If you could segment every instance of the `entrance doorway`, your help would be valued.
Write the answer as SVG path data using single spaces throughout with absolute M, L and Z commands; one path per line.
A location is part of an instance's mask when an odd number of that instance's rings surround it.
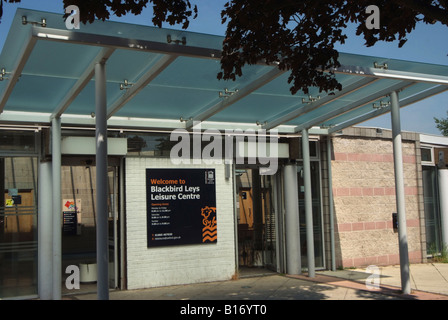
M 78 266 L 80 271 L 80 289 L 76 292 L 96 292 L 97 269 L 96 261 L 96 167 L 93 158 L 72 158 L 63 159 L 63 165 L 61 169 L 62 191 L 62 219 L 63 223 L 62 230 L 62 280 L 62 294 L 72 292 L 65 287 L 65 278 L 69 275 L 64 273 L 68 266 L 73 265 Z M 119 243 L 119 182 L 119 161 L 111 160 L 108 165 L 108 201 L 109 267 L 109 288 L 118 288 L 120 279 L 119 260 L 120 248 Z
M 438 185 L 438 170 L 436 166 L 422 166 L 422 177 L 423 183 L 424 205 L 425 219 L 426 235 L 427 255 L 435 255 L 443 252 L 442 230 L 441 226 L 442 226 L 441 214 L 439 204 L 440 203 Z
M 240 276 L 244 276 L 269 272 L 276 271 L 277 261 L 277 240 L 275 210 L 275 198 L 273 192 L 273 176 L 267 175 L 260 175 L 258 168 L 242 168 L 236 170 L 236 185 L 239 199 L 237 203 L 238 235 L 238 258 L 239 272 Z
M 321 190 L 320 163 L 317 161 L 310 161 L 311 175 L 311 183 L 312 205 L 313 229 L 314 251 L 315 267 L 319 269 L 324 269 L 325 267 L 324 251 L 323 224 L 321 205 Z M 301 260 L 303 270 L 307 269 L 307 259 L 308 255 L 307 250 L 306 222 L 305 203 L 305 194 L 303 172 L 303 162 L 298 162 L 298 189 L 299 193 L 298 197 L 299 201 L 299 210 L 300 232 Z
M 37 179 L 37 157 L 0 157 L 0 299 L 13 297 L 37 295 Z

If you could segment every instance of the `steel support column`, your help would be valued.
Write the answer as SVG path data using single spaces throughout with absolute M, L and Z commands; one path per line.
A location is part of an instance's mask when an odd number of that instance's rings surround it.
M 62 211 L 61 178 L 61 118 L 57 117 L 52 119 L 52 185 L 53 203 L 52 201 L 53 209 L 53 241 L 52 245 L 53 251 L 53 256 L 52 260 L 53 266 L 53 300 L 60 300 L 61 296 L 62 262 L 61 263 L 62 245 L 61 246 L 62 238 L 61 236 L 62 232 L 62 217 L 61 219 Z
M 445 168 L 439 168 L 438 172 L 439 194 L 441 222 L 442 240 L 442 245 L 448 247 L 448 168 L 444 167 Z
M 52 162 L 40 162 L 38 173 L 38 294 L 40 299 L 45 300 L 50 300 L 54 297 L 52 296 L 53 284 L 53 267 L 52 263 L 53 251 L 53 219 L 52 200 L 53 196 L 52 187 Z
M 299 208 L 298 199 L 297 165 L 292 163 L 284 166 L 284 181 L 285 203 L 285 217 L 286 221 L 285 225 L 286 237 L 286 272 L 289 274 L 301 274 L 301 263 L 300 240 Z
M 107 203 L 108 193 L 107 186 L 108 180 L 107 145 L 107 108 L 106 85 L 106 70 L 105 61 L 95 64 L 95 97 L 96 109 L 95 113 L 96 121 L 96 180 L 97 194 L 96 198 L 97 208 L 97 231 L 96 229 L 97 241 L 96 245 L 97 253 L 97 296 L 99 300 L 109 300 L 109 277 L 108 266 L 109 262 L 108 251 L 108 207 Z
M 302 145 L 303 161 L 304 177 L 305 199 L 306 232 L 307 246 L 307 254 L 308 276 L 314 279 L 315 275 L 315 269 L 314 246 L 313 221 L 312 203 L 311 178 L 310 156 L 309 143 L 309 134 L 307 129 L 302 129 Z
M 403 164 L 400 113 L 400 109 L 397 91 L 392 91 L 390 96 L 391 98 L 391 114 L 392 126 L 393 148 L 394 160 L 395 178 L 396 202 L 398 222 L 399 249 L 401 280 L 402 290 L 404 294 L 410 294 L 410 274 L 409 265 L 408 246 L 406 226 L 405 196 L 404 189 Z
M 330 235 L 331 257 L 331 270 L 336 271 L 335 245 L 334 222 L 334 210 L 333 199 L 332 170 L 332 166 L 331 162 L 332 158 L 332 147 L 331 149 L 332 141 L 330 134 L 327 138 L 327 161 L 328 183 L 328 199 L 330 226 Z

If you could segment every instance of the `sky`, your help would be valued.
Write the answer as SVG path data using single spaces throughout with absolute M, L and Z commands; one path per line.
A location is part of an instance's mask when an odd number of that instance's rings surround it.
M 355 35 L 354 28 L 349 28 L 347 32 L 348 38 L 345 44 L 337 47 L 338 51 L 349 53 L 428 63 L 433 64 L 448 65 L 448 27 L 444 26 L 439 23 L 434 25 L 427 25 L 420 23 L 408 37 L 408 41 L 402 48 L 398 48 L 398 43 L 378 43 L 373 47 L 368 48 L 364 46 L 364 42 L 362 38 Z M 401 109 L 401 124 L 402 130 L 429 134 L 440 135 L 440 131 L 435 126 L 434 117 L 441 118 L 448 118 L 448 91 Z M 190 1 L 197 4 L 199 12 L 197 19 L 191 21 L 188 31 L 219 35 L 224 35 L 226 27 L 221 24 L 220 12 L 228 0 L 194 0 Z M 23 0 L 18 4 L 4 3 L 3 16 L 0 26 L 0 49 L 1 51 L 17 8 L 23 8 L 60 13 L 64 12 L 62 0 Z M 151 25 L 152 12 L 151 8 L 146 8 L 139 17 L 131 14 L 124 17 L 111 17 L 111 20 L 146 25 Z M 387 129 L 391 128 L 390 114 L 386 114 L 358 125 L 360 126 L 379 127 Z M 171 26 L 165 25 L 169 28 L 180 29 L 180 26 Z

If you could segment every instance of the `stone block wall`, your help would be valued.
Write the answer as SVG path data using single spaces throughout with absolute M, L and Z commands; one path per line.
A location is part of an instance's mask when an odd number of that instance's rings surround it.
M 396 205 L 393 154 L 393 148 L 390 131 L 384 131 L 379 134 L 374 129 L 352 128 L 345 131 L 343 135 L 333 137 L 333 154 L 332 169 L 335 218 L 336 250 L 337 266 L 344 267 L 353 267 L 366 266 L 371 264 L 380 265 L 390 265 L 399 263 L 398 234 L 393 228 L 392 213 L 396 212 Z M 412 263 L 422 262 L 423 242 L 421 231 L 421 173 L 416 135 L 403 135 L 403 162 L 409 257 Z

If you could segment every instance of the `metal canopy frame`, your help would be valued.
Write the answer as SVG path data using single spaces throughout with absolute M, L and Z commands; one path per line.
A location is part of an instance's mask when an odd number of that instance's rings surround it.
M 118 110 L 125 106 L 127 102 L 131 100 L 141 90 L 146 86 L 170 65 L 178 56 L 172 55 L 167 55 L 163 57 L 147 72 L 130 88 L 125 92 L 125 94 L 115 101 L 109 108 L 107 114 L 108 119 L 114 115 Z
M 409 293 L 409 273 L 404 202 L 399 108 L 441 93 L 448 90 L 448 66 L 417 63 L 405 61 L 340 53 L 341 67 L 332 71 L 343 86 L 342 90 L 325 94 L 321 98 L 318 88 L 310 88 L 310 96 L 300 91 L 294 95 L 289 92 L 288 72 L 262 62 L 243 68 L 243 75 L 234 81 L 217 81 L 223 37 L 112 22 L 95 22 L 78 30 L 67 30 L 61 14 L 18 9 L 0 57 L 0 124 L 45 124 L 52 127 L 53 248 L 42 248 L 52 260 L 54 270 L 60 270 L 60 212 L 61 124 L 96 128 L 97 197 L 97 203 L 101 205 L 97 229 L 98 295 L 99 299 L 108 299 L 107 219 L 107 127 L 166 130 L 191 129 L 199 122 L 202 129 L 261 129 L 299 135 L 306 141 L 310 134 L 330 135 L 344 128 L 392 111 L 392 123 L 394 146 L 395 183 L 397 190 L 397 210 L 401 225 L 399 243 L 403 293 Z M 308 143 L 303 143 L 305 173 L 308 256 L 308 274 L 314 278 L 314 256 L 310 188 Z M 52 279 L 46 279 L 53 287 L 52 298 L 61 299 L 61 274 L 54 271 Z M 25 21 L 38 21 L 45 17 L 46 27 L 21 23 Z
M 103 48 L 97 56 L 96 56 L 85 70 L 74 86 L 73 86 L 53 112 L 50 117 L 50 119 L 61 116 L 69 106 L 86 86 L 90 82 L 94 75 L 95 71 L 95 66 L 97 62 L 102 61 L 106 61 L 113 53 L 115 49 L 107 48 Z
M 109 126 L 122 126 L 130 128 L 174 129 L 178 128 L 191 129 L 195 123 L 201 122 L 204 128 L 212 126 L 219 130 L 234 126 L 269 130 L 276 129 L 280 133 L 299 133 L 305 128 L 320 134 L 331 134 L 347 126 L 367 120 L 390 111 L 387 106 L 377 110 L 369 106 L 378 103 L 392 91 L 396 90 L 395 83 L 381 87 L 374 86 L 389 81 L 396 81 L 403 84 L 400 95 L 402 107 L 411 103 L 413 95 L 418 97 L 417 101 L 448 90 L 448 66 L 438 66 L 374 57 L 368 57 L 341 53 L 342 67 L 333 70 L 343 86 L 342 90 L 320 95 L 316 88 L 309 90 L 314 93 L 309 97 L 301 92 L 291 96 L 287 80 L 288 72 L 263 63 L 243 69 L 243 77 L 234 81 L 220 81 L 216 79 L 221 53 L 222 37 L 172 30 L 110 22 L 98 22 L 84 26 L 79 30 L 67 30 L 61 15 L 24 9 L 18 9 L 0 59 L 0 67 L 5 68 L 8 78 L 0 83 L 0 122 L 29 122 L 50 123 L 54 117 L 62 117 L 62 124 L 85 125 L 95 125 L 90 115 L 94 112 L 92 104 L 90 112 L 83 112 L 78 105 L 87 108 L 80 96 L 87 95 L 94 76 L 94 67 L 97 61 L 107 61 L 107 68 L 125 69 L 125 61 L 113 58 L 118 54 L 126 55 L 124 51 L 154 55 L 154 62 L 149 65 L 141 64 L 141 74 L 128 80 L 134 84 L 122 92 L 118 85 L 111 91 L 110 86 L 118 80 L 107 78 L 108 98 L 107 117 Z M 28 71 L 28 65 L 33 69 L 38 60 L 48 58 L 39 55 L 43 49 L 34 54 L 38 45 L 45 49 L 46 43 L 57 43 L 56 48 L 67 45 L 78 46 L 92 51 L 91 58 L 78 66 L 82 72 L 61 76 L 61 88 L 48 85 L 48 92 L 35 93 L 29 106 L 23 104 L 25 90 L 15 90 L 19 83 L 37 76 L 42 83 L 55 77 L 53 69 L 37 74 Z M 197 94 L 191 101 L 185 96 L 185 109 L 177 106 L 177 111 L 159 101 L 152 93 L 160 87 L 167 91 L 169 96 L 180 96 L 189 90 L 188 84 L 155 83 L 160 76 L 167 78 L 185 77 L 191 81 L 191 91 L 198 90 Z M 203 83 L 196 84 L 194 67 L 207 72 L 213 84 L 206 88 Z M 65 92 L 53 105 L 46 104 L 46 108 L 39 108 L 39 95 L 47 96 Z M 27 16 L 28 22 L 45 16 L 47 27 L 35 24 L 22 25 L 22 16 Z M 231 86 L 233 93 L 219 98 L 218 94 Z M 10 58 L 10 49 L 20 53 Z M 77 81 L 62 86 L 69 79 Z M 189 68 L 190 59 L 194 59 L 193 67 Z M 177 38 L 185 41 L 168 41 Z M 203 64 L 202 60 L 214 62 Z M 244 79 L 245 71 L 250 74 Z M 417 83 L 421 86 L 409 86 Z

